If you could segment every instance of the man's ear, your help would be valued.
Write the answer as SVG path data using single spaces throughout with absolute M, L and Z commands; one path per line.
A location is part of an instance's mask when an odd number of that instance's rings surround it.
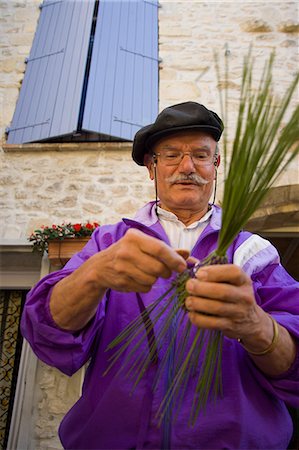
M 154 168 L 156 163 L 154 162 L 153 157 L 153 156 L 149 154 L 145 154 L 144 159 L 144 163 L 148 170 L 149 174 L 151 180 L 154 180 Z

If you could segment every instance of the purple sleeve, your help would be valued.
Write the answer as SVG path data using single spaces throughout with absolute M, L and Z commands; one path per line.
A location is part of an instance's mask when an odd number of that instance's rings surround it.
M 274 317 L 278 323 L 285 327 L 294 338 L 297 345 L 297 352 L 295 360 L 288 371 L 276 377 L 265 377 L 253 364 L 251 369 L 255 372 L 255 376 L 266 389 L 290 405 L 299 408 L 299 307 L 299 285 L 285 270 L 280 264 L 274 264 L 267 267 L 259 273 L 252 276 L 254 282 L 255 294 L 257 302 L 263 309 Z
M 75 332 L 70 332 L 59 328 L 53 320 L 49 308 L 49 302 L 52 290 L 55 284 L 63 278 L 69 275 L 87 259 L 98 250 L 96 242 L 93 238 L 81 252 L 74 256 L 64 269 L 50 274 L 45 277 L 28 293 L 21 320 L 21 330 L 23 335 L 30 344 L 33 350 L 38 357 L 47 364 L 56 367 L 67 375 L 71 375 L 84 365 L 89 358 L 96 339 L 100 334 L 104 318 L 106 297 L 104 297 L 99 306 L 95 316 L 82 330 Z

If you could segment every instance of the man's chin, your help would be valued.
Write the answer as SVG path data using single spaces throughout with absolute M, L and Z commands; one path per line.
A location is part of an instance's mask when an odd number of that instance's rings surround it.
M 173 198 L 175 202 L 178 206 L 180 205 L 186 207 L 191 207 L 191 209 L 194 205 L 198 205 L 199 201 L 200 203 L 203 195 L 199 195 L 198 190 L 192 189 L 193 188 L 188 188 L 186 189 L 181 189 L 177 191 L 173 197 Z

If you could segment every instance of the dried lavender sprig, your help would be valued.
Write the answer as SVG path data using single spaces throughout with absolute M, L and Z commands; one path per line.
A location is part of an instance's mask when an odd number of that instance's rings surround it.
M 194 349 L 194 340 L 186 356 L 188 341 L 193 326 L 188 321 L 185 327 L 185 332 L 182 340 L 178 339 L 178 331 L 186 316 L 185 300 L 188 295 L 185 287 L 187 280 L 195 276 L 198 269 L 206 265 L 223 263 L 227 261 L 213 252 L 208 257 L 194 265 L 190 265 L 184 272 L 178 275 L 172 283 L 170 289 L 157 300 L 147 307 L 136 320 L 132 323 L 108 346 L 110 350 L 117 345 L 121 345 L 117 352 L 111 357 L 111 363 L 105 373 L 107 373 L 127 350 L 134 340 L 137 340 L 125 358 L 119 372 L 126 372 L 126 376 L 131 376 L 134 382 L 132 390 L 134 390 L 154 360 L 154 354 L 158 351 L 157 344 L 162 342 L 177 314 L 179 314 L 179 325 L 175 331 L 167 351 L 160 363 L 153 385 L 154 390 L 157 386 L 166 364 L 167 359 L 172 349 L 176 348 L 176 360 L 174 368 L 175 377 L 160 406 L 158 413 L 160 424 L 173 400 L 175 405 L 180 406 L 182 402 L 182 393 L 186 388 L 188 380 L 198 365 L 203 346 L 207 338 L 206 334 L 210 331 L 197 329 L 195 340 L 198 344 Z M 207 371 L 201 371 L 197 385 L 205 384 L 199 381 L 215 371 L 217 356 L 217 347 L 211 346 L 213 354 L 207 361 Z M 165 312 L 167 315 L 166 320 L 156 336 L 153 333 L 150 339 L 149 335 Z M 147 339 L 150 352 L 146 353 L 137 351 Z M 221 380 L 219 376 L 213 377 L 218 384 Z M 193 362 L 186 369 L 186 361 Z M 220 392 L 221 388 L 215 386 L 215 392 Z M 165 303 L 161 302 L 171 294 Z M 205 399 L 209 397 L 196 396 Z M 198 406 L 198 402 L 194 404 Z
M 128 375 L 135 365 L 132 366 L 132 357 L 148 337 L 149 333 L 153 331 L 156 324 L 161 317 L 173 302 L 174 297 L 176 294 L 176 290 L 181 291 L 184 281 L 189 278 L 189 271 L 188 269 L 177 276 L 167 291 L 155 301 L 151 304 L 113 340 L 108 346 L 106 351 L 110 350 L 121 344 L 120 348 L 114 353 L 110 359 L 110 364 L 103 375 L 107 374 L 119 359 L 127 350 L 134 340 L 138 339 L 134 346 L 126 356 L 121 369 L 122 371 L 129 367 Z M 142 374 L 152 362 L 152 358 L 147 358 L 144 362 L 141 367 L 138 368 L 138 374 L 142 370 Z M 167 322 L 166 332 L 168 327 L 172 320 L 173 314 L 171 314 Z M 163 305 L 162 301 L 170 294 L 172 293 L 167 302 Z M 152 345 L 156 345 L 156 338 L 150 341 Z M 136 386 L 140 380 L 139 376 L 133 385 Z M 151 344 L 149 349 L 152 356 L 153 351 Z M 150 314 L 156 312 L 152 319 L 150 319 Z M 143 353 L 140 358 L 144 357 Z M 146 333 L 143 332 L 145 328 Z
M 175 369 L 176 374 L 170 386 L 161 403 L 157 414 L 160 424 L 174 398 L 178 398 L 176 405 L 180 407 L 182 398 L 180 394 L 181 389 L 185 390 L 186 384 L 191 374 L 199 365 L 199 360 L 206 341 L 208 341 L 205 349 L 204 356 L 196 387 L 190 415 L 190 422 L 193 426 L 201 409 L 205 409 L 211 388 L 216 396 L 222 393 L 221 362 L 222 344 L 222 334 L 218 331 L 197 329 L 197 331 L 190 348 L 185 358 L 181 358 Z M 212 252 L 208 257 L 194 265 L 189 271 L 189 276 L 195 277 L 199 268 L 208 265 L 223 264 L 227 263 L 227 257 L 219 257 L 216 252 Z M 181 299 L 177 298 L 181 307 L 185 307 L 182 303 L 182 297 L 185 300 L 188 295 L 185 286 L 186 281 L 180 288 Z M 177 350 L 181 356 L 186 346 L 186 342 L 184 338 L 181 344 L 180 340 L 177 344 Z

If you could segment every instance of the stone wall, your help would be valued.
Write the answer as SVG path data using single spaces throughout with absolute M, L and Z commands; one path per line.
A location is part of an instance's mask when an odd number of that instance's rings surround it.
M 279 94 L 285 90 L 297 66 L 298 36 L 298 4 L 294 2 L 206 2 L 188 1 L 180 2 L 162 1 L 159 13 L 159 49 L 162 60 L 160 67 L 160 107 L 188 99 L 199 101 L 219 111 L 219 102 L 213 56 L 214 51 L 218 52 L 221 64 L 226 56 L 229 60 L 231 85 L 230 96 L 230 116 L 229 129 L 233 129 L 236 101 L 238 96 L 243 58 L 251 43 L 256 57 L 257 74 L 272 49 L 276 48 L 277 60 L 275 73 L 279 82 L 276 87 Z M 137 207 L 152 196 L 153 190 L 143 170 L 131 163 L 129 146 L 121 150 L 117 147 L 111 151 L 87 151 L 82 147 L 81 152 L 53 152 L 44 150 L 43 154 L 22 151 L 0 155 L 4 170 L 0 182 L 4 188 L 1 193 L 2 220 L 1 233 L 4 238 L 25 237 L 36 225 L 62 220 L 96 219 L 102 223 L 117 220 L 123 215 L 131 215 Z M 38 16 L 38 1 L 1 1 L 3 38 L 0 72 L 0 83 L 2 106 L 2 116 L 0 120 L 2 135 L 12 116 L 25 66 L 24 59 L 28 56 Z M 279 183 L 283 184 L 296 179 L 297 160 Z
M 255 74 L 259 77 L 266 58 L 273 49 L 276 53 L 275 75 L 279 81 L 276 86 L 277 94 L 284 91 L 293 75 L 298 69 L 298 35 L 299 31 L 298 14 L 298 3 L 294 2 L 214 1 L 207 2 L 201 1 L 185 1 L 179 2 L 161 1 L 159 30 L 160 40 L 159 54 L 162 59 L 160 74 L 160 104 L 162 108 L 172 102 L 183 101 L 187 98 L 195 99 L 209 105 L 219 111 L 219 98 L 216 86 L 215 66 L 213 60 L 215 51 L 218 55 L 220 64 L 224 64 L 225 54 L 229 62 L 229 70 L 231 109 L 235 110 L 233 102 L 238 98 L 243 60 L 250 46 L 256 59 L 255 66 Z
M 273 47 L 277 55 L 275 70 L 277 95 L 285 90 L 298 66 L 298 2 L 242 1 L 176 1 L 160 0 L 159 19 L 160 83 L 160 109 L 173 103 L 189 100 L 200 101 L 219 112 L 219 103 L 213 57 L 213 52 L 217 50 L 222 65 L 225 57 L 229 59 L 230 69 L 230 112 L 228 126 L 231 138 L 235 116 L 235 108 L 238 96 L 243 58 L 252 43 L 258 74 Z M 1 233 L 2 239 L 24 239 L 36 226 L 69 220 L 74 221 L 96 220 L 101 223 L 113 222 L 125 215 L 130 216 L 146 201 L 153 198 L 153 189 L 145 171 L 131 162 L 129 144 L 83 144 L 79 146 L 58 145 L 51 148 L 39 145 L 9 148 L 0 151 L 0 164 L 2 168 L 0 177 Z M 1 105 L 0 128 L 3 145 L 5 141 L 4 133 L 12 117 L 25 66 L 24 60 L 29 53 L 39 13 L 40 0 L 0 0 L 1 51 L 0 72 L 0 97 Z M 60 449 L 56 430 L 60 419 L 79 394 L 79 375 L 70 382 L 56 371 L 39 364 L 32 434 L 32 449 Z M 292 165 L 279 181 L 280 185 L 298 183 L 298 159 Z
M 160 109 L 171 104 L 189 99 L 201 102 L 220 112 L 213 53 L 217 50 L 222 67 L 226 57 L 229 61 L 230 92 L 230 108 L 227 128 L 232 138 L 236 114 L 236 104 L 239 93 L 242 63 L 251 43 L 256 57 L 256 72 L 258 76 L 266 58 L 272 49 L 276 50 L 275 76 L 279 81 L 276 85 L 277 95 L 285 91 L 298 65 L 298 40 L 299 30 L 297 2 L 262 2 L 242 1 L 218 2 L 186 1 L 176 2 L 162 0 L 159 12 L 159 53 L 162 60 L 160 64 Z M 58 153 L 45 149 L 37 152 L 23 148 L 19 151 L 0 153 L 0 163 L 3 169 L 0 181 L 0 205 L 2 209 L 0 235 L 4 239 L 24 238 L 37 226 L 65 220 L 94 220 L 105 223 L 117 220 L 124 215 L 132 215 L 138 207 L 153 196 L 152 185 L 143 169 L 132 163 L 130 159 L 130 146 L 100 146 L 95 150 L 90 150 L 90 145 L 81 145 L 81 151 L 68 151 L 61 145 Z M 4 132 L 12 117 L 25 66 L 24 60 L 29 53 L 39 13 L 39 0 L 1 0 L 2 56 L 0 63 L 0 92 L 1 104 L 0 131 L 4 143 Z M 279 181 L 280 185 L 298 182 L 298 158 Z M 217 199 L 221 198 L 221 180 Z
M 33 412 L 34 416 L 33 425 L 31 433 L 32 437 L 32 442 L 28 450 L 34 449 L 37 450 L 57 450 L 62 448 L 57 431 L 62 420 L 65 414 L 73 405 L 75 401 L 79 396 L 81 389 L 83 372 L 79 371 L 70 379 L 55 369 L 40 363 L 37 372 L 35 395 L 34 403 L 35 407 Z
M 132 161 L 130 156 L 131 146 L 126 144 L 80 144 L 80 150 L 77 145 L 64 144 L 61 151 L 52 149 L 58 149 L 59 145 L 51 144 L 51 150 L 37 151 L 38 145 L 28 145 L 25 152 L 17 151 L 2 154 L 2 166 L 4 170 L 0 176 L 1 194 L 1 228 L 4 238 L 24 238 L 33 230 L 41 225 L 49 225 L 66 221 L 80 222 L 85 221 L 96 221 L 101 224 L 114 222 L 124 216 L 133 215 L 135 210 L 143 205 L 145 201 L 153 197 L 153 187 L 147 179 L 146 169 L 138 167 Z M 34 148 L 34 151 L 27 149 Z

